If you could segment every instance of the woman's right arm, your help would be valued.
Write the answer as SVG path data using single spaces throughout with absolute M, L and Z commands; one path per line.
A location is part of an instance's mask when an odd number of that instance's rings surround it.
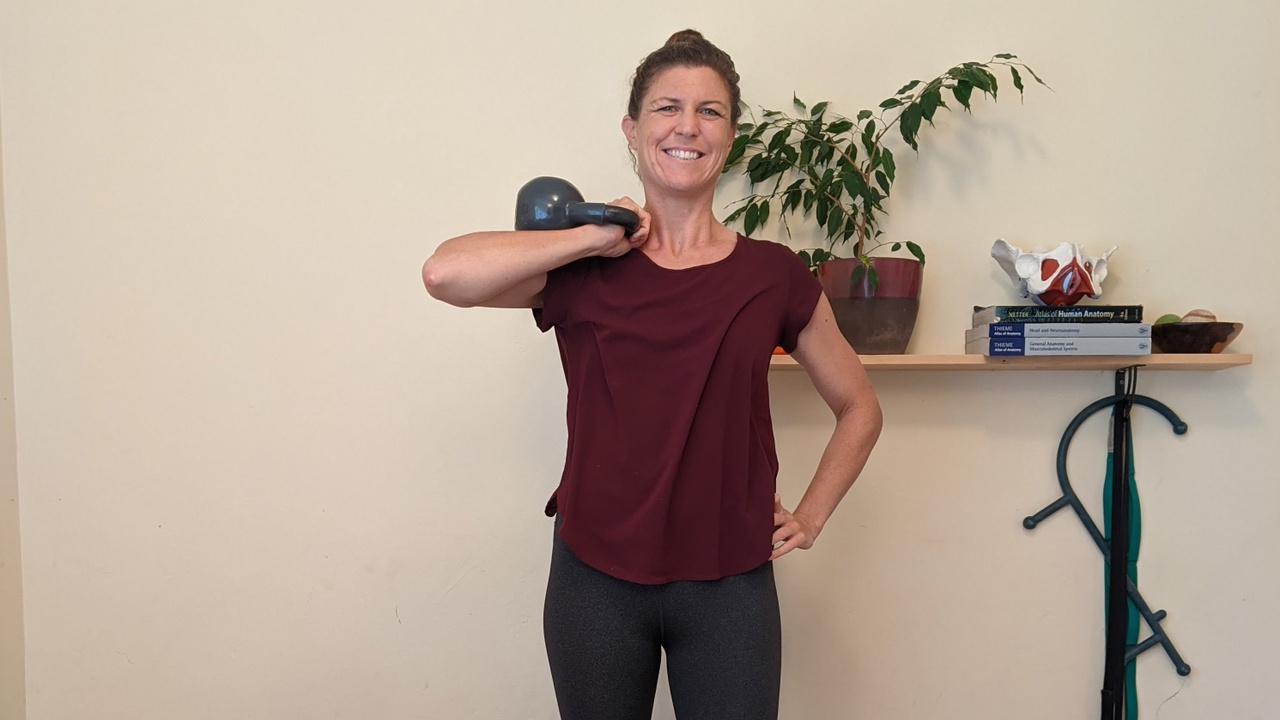
M 624 237 L 622 228 L 610 225 L 586 225 L 564 230 L 476 232 L 443 242 L 425 263 L 422 272 L 427 291 L 432 297 L 459 307 L 473 306 L 523 308 L 540 307 L 548 271 L 589 256 L 617 257 L 644 243 L 648 232 L 648 215 L 643 213 L 641 227 L 629 237 Z M 613 202 L 639 210 L 630 200 L 621 199 Z

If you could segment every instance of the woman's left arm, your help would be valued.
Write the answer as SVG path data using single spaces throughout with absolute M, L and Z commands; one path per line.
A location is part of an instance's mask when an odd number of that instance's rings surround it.
M 776 496 L 772 560 L 797 548 L 806 549 L 811 547 L 837 506 L 861 472 L 880 433 L 882 425 L 881 409 L 865 369 L 837 326 L 829 301 L 822 294 L 809 322 L 799 336 L 797 345 L 791 355 L 808 373 L 820 395 L 836 416 L 836 426 L 822 456 L 814 477 L 795 511 L 787 511 Z

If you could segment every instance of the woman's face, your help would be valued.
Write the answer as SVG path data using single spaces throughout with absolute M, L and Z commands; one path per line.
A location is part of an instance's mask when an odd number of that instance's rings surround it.
M 694 194 L 714 188 L 737 129 L 731 123 L 729 91 L 717 72 L 707 67 L 677 67 L 666 69 L 654 79 L 641 103 L 638 118 L 623 117 L 622 126 L 629 145 L 636 157 L 642 182 L 646 184 L 646 191 L 663 190 L 680 195 Z

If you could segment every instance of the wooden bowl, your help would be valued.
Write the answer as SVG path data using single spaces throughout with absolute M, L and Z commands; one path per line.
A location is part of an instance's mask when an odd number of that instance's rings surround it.
M 1221 322 L 1178 322 L 1152 325 L 1152 339 L 1154 351 L 1164 353 L 1220 353 L 1237 337 L 1243 328 L 1243 323 Z

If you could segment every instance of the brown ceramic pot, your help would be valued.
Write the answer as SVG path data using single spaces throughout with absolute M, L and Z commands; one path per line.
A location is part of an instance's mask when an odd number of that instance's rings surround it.
M 909 258 L 875 257 L 870 260 L 880 281 L 873 292 L 865 275 L 855 284 L 852 280 L 853 271 L 858 264 L 857 259 L 839 259 L 826 262 L 819 266 L 819 279 L 832 306 L 840 330 L 859 354 L 904 354 L 909 343 L 917 317 L 922 279 L 922 263 Z

